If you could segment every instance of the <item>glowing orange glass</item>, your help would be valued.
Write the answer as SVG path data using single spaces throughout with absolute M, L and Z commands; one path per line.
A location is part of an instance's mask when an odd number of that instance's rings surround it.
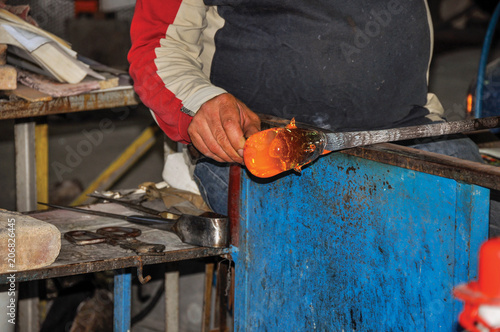
M 469 114 L 473 113 L 472 112 L 473 106 L 473 98 L 472 94 L 468 94 L 466 102 L 466 109 Z
M 268 178 L 288 170 L 294 169 L 295 171 L 300 172 L 302 167 L 319 157 L 321 154 L 329 152 L 324 150 L 326 142 L 326 138 L 323 133 L 313 130 L 302 129 L 296 127 L 294 120 L 284 128 L 273 128 L 256 133 L 246 140 L 244 151 L 244 161 L 247 168 L 253 175 L 264 178 Z

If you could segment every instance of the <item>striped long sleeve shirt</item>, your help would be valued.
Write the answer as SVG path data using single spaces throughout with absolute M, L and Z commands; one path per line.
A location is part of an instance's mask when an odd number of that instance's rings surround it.
M 353 0 L 347 1 L 313 0 L 137 0 L 131 31 L 132 47 L 129 53 L 130 73 L 134 81 L 134 87 L 143 103 L 151 109 L 160 127 L 172 139 L 186 143 L 190 141 L 187 131 L 190 121 L 204 102 L 222 93 L 229 92 L 241 100 L 254 111 L 312 124 L 332 130 L 364 130 L 425 123 L 441 120 L 442 108 L 436 97 L 427 91 L 428 70 L 432 52 L 432 28 L 426 0 Z

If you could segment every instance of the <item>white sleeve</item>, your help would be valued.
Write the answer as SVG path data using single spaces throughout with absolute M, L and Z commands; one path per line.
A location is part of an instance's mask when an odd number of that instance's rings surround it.
M 183 0 L 173 23 L 168 26 L 165 37 L 160 40 L 160 46 L 155 49 L 156 58 L 155 63 L 158 69 L 157 73 L 161 78 L 167 89 L 174 93 L 176 97 L 182 101 L 183 107 L 182 111 L 190 115 L 194 115 L 204 102 L 227 91 L 213 85 L 209 80 L 211 60 L 215 51 L 214 40 L 215 32 L 223 26 L 224 22 L 217 13 L 215 7 L 206 7 L 202 0 Z

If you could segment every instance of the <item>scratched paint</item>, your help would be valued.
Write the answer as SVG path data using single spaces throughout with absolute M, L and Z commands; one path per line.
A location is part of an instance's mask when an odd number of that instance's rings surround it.
M 457 284 L 474 278 L 477 265 L 475 254 L 481 242 L 486 239 L 489 191 L 481 187 L 457 182 L 453 180 L 383 164 L 340 153 L 335 153 L 324 157 L 303 170 L 302 175 L 290 174 L 273 181 L 253 180 L 244 173 L 242 181 L 239 251 L 236 263 L 236 291 L 235 326 L 237 331 L 434 331 L 455 329 L 461 304 L 452 297 L 452 288 Z

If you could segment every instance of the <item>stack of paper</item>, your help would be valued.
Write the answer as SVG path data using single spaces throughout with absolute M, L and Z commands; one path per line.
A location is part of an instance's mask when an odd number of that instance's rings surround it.
M 101 80 L 105 80 L 105 77 L 94 71 L 87 65 L 77 59 L 76 54 L 67 43 L 58 37 L 40 28 L 34 26 L 26 22 L 17 16 L 3 9 L 0 9 L 0 43 L 11 45 L 8 49 L 9 53 L 7 61 L 17 66 L 19 66 L 31 71 L 46 75 L 64 83 L 79 83 L 88 75 Z

